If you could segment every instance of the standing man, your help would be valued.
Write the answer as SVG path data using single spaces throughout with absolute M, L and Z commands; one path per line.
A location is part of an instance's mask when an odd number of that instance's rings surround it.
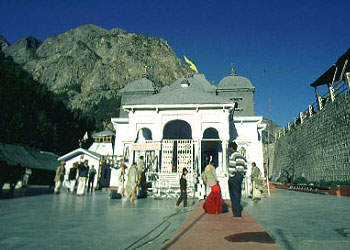
M 84 163 L 81 163 L 78 168 L 79 170 L 78 188 L 77 189 L 77 196 L 81 195 L 85 195 L 85 191 L 86 183 L 88 175 L 89 168 L 88 164 L 88 160 L 85 160 Z
M 74 193 L 76 181 L 77 176 L 78 162 L 74 162 L 73 165 L 72 169 L 71 167 L 68 175 L 69 187 L 69 189 L 72 195 Z
M 145 170 L 144 163 L 144 157 L 142 156 L 140 156 L 137 163 L 137 169 L 138 179 L 137 186 L 137 190 L 138 192 L 141 183 L 141 179 L 143 171 Z
M 57 167 L 56 171 L 55 180 L 54 178 L 55 184 L 54 193 L 57 194 L 59 193 L 64 179 L 65 171 L 65 165 L 66 165 L 65 161 L 61 161 L 61 165 Z
M 241 218 L 241 213 L 243 209 L 240 203 L 241 197 L 241 187 L 244 176 L 247 170 L 247 166 L 246 165 L 247 161 L 237 150 L 238 146 L 235 142 L 231 142 L 228 146 L 231 153 L 229 160 L 228 172 L 229 176 L 228 182 L 230 198 L 232 207 L 233 216 L 237 218 Z
M 24 173 L 22 183 L 22 187 L 26 187 L 28 186 L 29 178 L 32 173 L 32 172 L 31 168 L 27 167 L 26 166 Z
M 263 182 L 261 176 L 261 172 L 259 168 L 257 167 L 255 162 L 253 162 L 252 165 L 251 179 L 252 181 L 252 196 L 255 204 L 259 203 L 258 202 L 261 198 L 261 194 L 263 191 Z
M 91 169 L 89 171 L 88 183 L 88 187 L 87 191 L 90 192 L 94 191 L 93 190 L 93 186 L 96 173 L 96 168 L 95 170 L 94 165 L 92 165 Z M 90 188 L 91 186 L 91 190 Z
M 124 194 L 124 190 L 125 174 L 125 165 L 123 160 L 120 160 L 120 167 L 121 168 L 117 169 L 117 184 L 118 188 L 117 192 L 122 195 Z

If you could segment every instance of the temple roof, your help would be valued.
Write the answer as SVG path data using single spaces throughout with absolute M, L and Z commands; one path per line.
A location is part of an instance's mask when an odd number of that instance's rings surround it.
M 105 130 L 98 132 L 95 133 L 91 136 L 94 138 L 99 137 L 103 137 L 114 136 L 115 134 L 114 132 L 108 129 L 105 129 Z
M 122 93 L 129 92 L 153 92 L 155 91 L 155 87 L 152 81 L 149 80 L 147 74 L 145 74 L 139 79 L 129 83 L 123 88 Z
M 144 98 L 138 100 L 134 100 L 126 105 L 150 105 L 163 104 L 225 104 L 232 103 L 232 101 L 226 98 L 220 97 L 215 95 L 216 87 L 210 84 L 207 80 L 204 75 L 199 74 L 195 74 L 188 77 L 182 77 L 177 80 L 171 84 L 167 87 L 165 87 L 157 94 Z
M 235 71 L 233 71 L 229 76 L 225 77 L 220 81 L 218 85 L 218 89 L 238 89 L 247 88 L 251 89 L 254 88 L 254 87 L 248 78 L 240 76 L 237 75 Z

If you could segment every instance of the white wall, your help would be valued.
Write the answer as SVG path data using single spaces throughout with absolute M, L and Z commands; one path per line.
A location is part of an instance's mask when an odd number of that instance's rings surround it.
M 238 117 L 233 117 L 233 121 L 229 122 L 228 118 L 229 114 L 227 109 L 200 109 L 196 110 L 138 110 L 129 113 L 129 119 L 117 118 L 113 118 L 112 121 L 116 130 L 115 155 L 123 155 L 124 145 L 125 142 L 131 143 L 136 140 L 138 131 L 143 128 L 148 128 L 152 133 L 152 137 L 154 141 L 161 141 L 163 136 L 163 129 L 167 122 L 174 120 L 185 120 L 191 127 L 193 140 L 199 140 L 203 138 L 203 133 L 206 129 L 211 127 L 216 129 L 222 142 L 223 149 L 222 156 L 224 161 L 222 168 L 223 171 L 219 178 L 224 198 L 229 198 L 227 182 L 228 178 L 226 174 L 227 170 L 226 166 L 229 155 L 227 148 L 228 143 L 233 139 L 241 147 L 245 147 L 249 164 L 254 161 L 264 174 L 263 161 L 262 138 L 261 132 L 265 127 L 261 125 L 262 117 L 258 116 Z M 111 186 L 116 185 L 114 179 L 114 171 L 111 172 Z M 200 162 L 200 154 L 198 149 L 195 150 Z
M 88 150 L 94 152 L 95 152 L 101 155 L 108 156 L 106 155 L 112 156 L 113 154 L 113 148 L 112 143 L 98 143 L 94 142 L 90 147 Z
M 95 176 L 94 185 L 95 188 L 97 184 L 98 173 L 99 171 L 99 160 L 88 155 L 84 154 L 84 158 L 83 161 L 86 160 L 88 160 L 88 164 L 90 167 L 90 169 L 93 164 L 95 169 L 96 169 L 97 173 Z M 68 176 L 70 168 L 72 168 L 74 162 L 78 162 L 81 163 L 81 157 L 83 154 L 76 156 L 67 160 L 66 159 L 66 164 L 65 168 L 66 168 L 65 180 L 64 185 L 66 185 L 66 181 L 68 181 Z

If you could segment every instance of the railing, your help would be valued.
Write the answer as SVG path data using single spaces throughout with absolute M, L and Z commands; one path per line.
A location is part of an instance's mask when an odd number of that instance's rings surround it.
M 295 118 L 285 126 L 277 133 L 276 132 L 275 138 L 278 138 L 293 130 L 295 127 L 301 125 L 304 121 L 306 119 L 315 115 L 319 112 L 330 103 L 334 101 L 337 97 L 343 95 L 348 91 L 349 91 L 347 84 L 344 80 L 343 82 L 337 83 L 333 88 L 331 91 L 335 91 L 333 93 L 329 91 L 320 96 L 319 95 L 319 100 L 308 106 L 308 108 L 303 111 L 299 113 L 299 116 Z M 334 94 L 333 96 L 332 98 L 332 94 Z

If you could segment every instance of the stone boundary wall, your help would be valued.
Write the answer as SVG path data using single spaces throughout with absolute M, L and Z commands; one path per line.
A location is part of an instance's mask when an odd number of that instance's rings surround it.
M 283 135 L 276 140 L 275 145 L 273 168 L 273 176 L 285 175 L 287 172 L 295 178 L 300 177 L 304 177 L 309 181 L 350 181 L 350 91 L 347 92 L 339 96 L 332 102 L 327 103 L 323 109 L 312 116 L 305 119 L 303 123 L 293 127 Z
M 268 162 L 268 152 L 269 151 L 270 157 L 269 168 L 269 177 L 271 177 L 273 175 L 274 171 L 273 166 L 274 168 L 274 157 L 275 147 L 275 143 L 270 143 L 269 146 L 268 145 L 267 144 L 263 144 L 263 150 L 264 162 L 264 166 L 265 172 L 267 172 Z M 268 147 L 269 147 L 269 150 L 268 149 Z

